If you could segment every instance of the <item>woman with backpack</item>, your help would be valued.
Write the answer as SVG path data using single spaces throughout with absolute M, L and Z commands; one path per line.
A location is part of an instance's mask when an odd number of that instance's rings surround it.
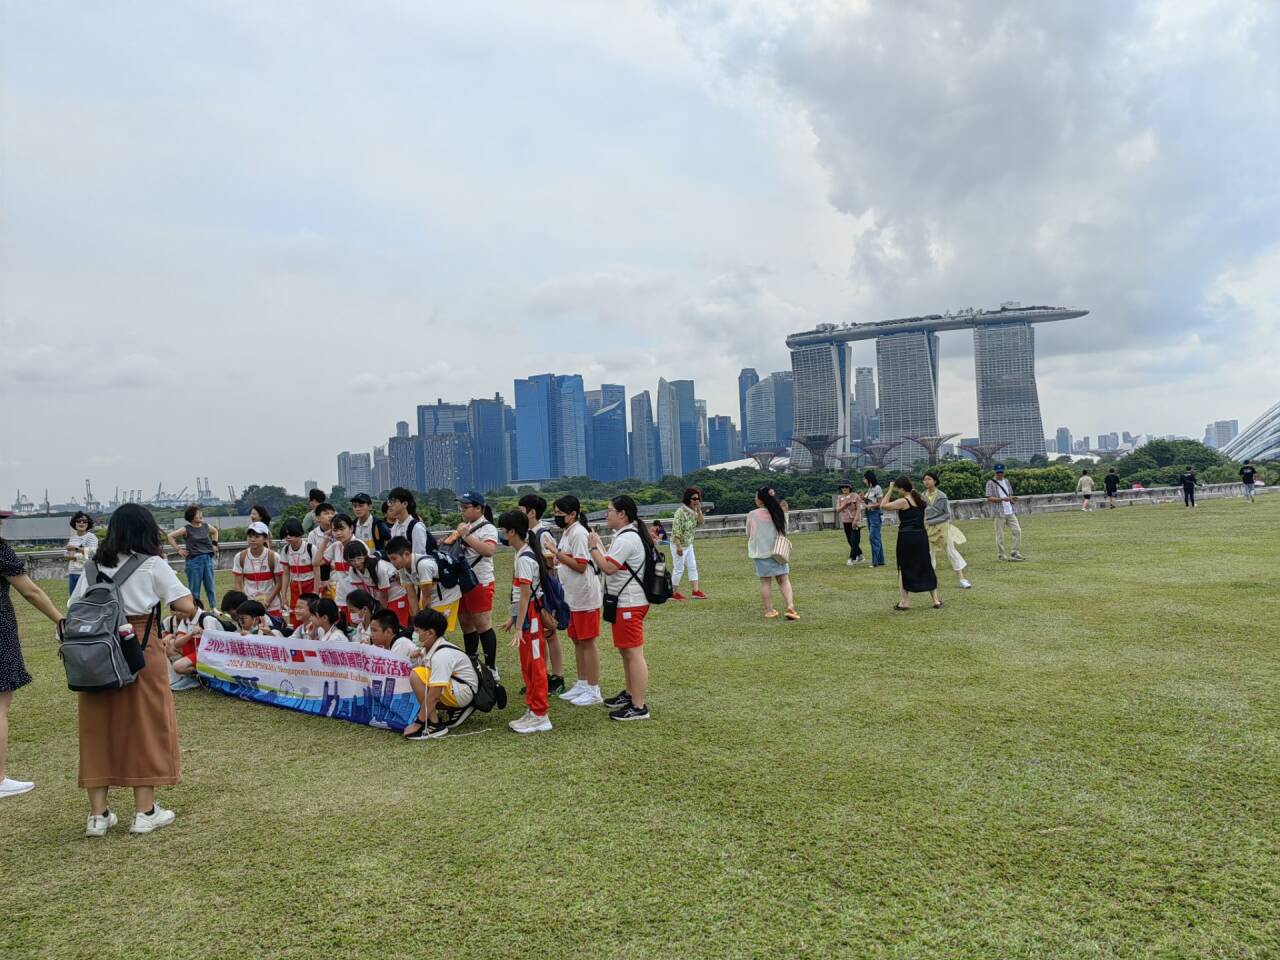
M 590 557 L 605 576 L 603 619 L 611 624 L 612 639 L 623 660 L 625 688 L 616 696 L 603 702 L 611 711 L 610 718 L 618 721 L 647 720 L 651 716 L 647 703 L 648 668 L 644 653 L 644 621 L 650 605 L 642 585 L 646 566 L 654 550 L 647 528 L 638 519 L 638 508 L 632 496 L 620 495 L 610 500 L 606 515 L 606 525 L 615 533 L 607 554 L 603 549 L 599 535 L 592 530 L 587 537 Z
M 103 837 L 119 820 L 106 804 L 110 786 L 133 788 L 135 813 L 129 832 L 142 835 L 173 823 L 176 815 L 155 802 L 156 787 L 178 784 L 181 770 L 175 707 L 168 679 L 168 659 L 164 643 L 160 642 L 162 605 L 167 604 L 172 612 L 188 620 L 196 617 L 196 606 L 189 592 L 160 553 L 163 536 L 151 513 L 137 504 L 124 504 L 114 512 L 94 560 L 87 567 L 71 600 L 79 600 L 101 575 L 115 580 L 122 611 L 143 649 L 145 665 L 131 684 L 114 689 L 79 693 L 80 786 L 87 789 L 90 809 L 85 836 Z
M 8 728 L 7 714 L 16 690 L 32 682 L 31 676 L 27 673 L 22 655 L 15 612 L 9 594 L 10 586 L 14 587 L 24 599 L 61 629 L 62 616 L 41 588 L 26 574 L 25 563 L 0 536 L 0 799 L 25 793 L 34 789 L 34 782 L 11 779 L 6 772 L 6 759 Z M 14 515 L 8 511 L 0 511 L 0 527 L 4 519 Z
M 789 577 L 789 562 L 775 559 L 775 549 L 779 537 L 785 536 L 787 527 L 785 509 L 770 487 L 761 487 L 755 497 L 757 509 L 747 515 L 748 553 L 759 581 L 765 619 L 776 619 L 779 615 L 773 603 L 772 584 L 776 580 L 786 605 L 785 619 L 794 621 L 800 618 L 795 608 L 791 583 Z
M 577 681 L 559 697 L 576 706 L 591 706 L 604 702 L 599 687 L 599 654 L 595 642 L 600 633 L 601 611 L 601 590 L 598 572 L 592 564 L 588 545 L 589 531 L 584 522 L 580 501 L 575 495 L 567 494 L 554 501 L 555 523 L 564 531 L 556 548 L 555 559 L 560 570 L 565 598 L 570 610 L 570 621 L 567 632 L 574 646 Z

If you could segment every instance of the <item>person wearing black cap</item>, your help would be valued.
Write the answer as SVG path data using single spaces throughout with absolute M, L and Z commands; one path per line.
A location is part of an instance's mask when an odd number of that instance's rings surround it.
M 986 500 L 996 505 L 995 525 L 998 560 L 1023 561 L 1024 557 L 1020 553 L 1021 530 L 1013 505 L 1017 498 L 1012 493 L 1011 484 L 1005 475 L 1005 464 L 996 463 L 994 477 L 987 481 L 985 489 Z M 1007 526 L 1012 536 L 1012 549 L 1006 558 L 1004 535 Z
M 497 674 L 496 658 L 497 648 L 496 634 L 492 627 L 492 611 L 495 587 L 495 579 L 493 558 L 498 548 L 498 531 L 493 522 L 491 509 L 487 506 L 483 495 L 476 491 L 469 491 L 459 497 L 458 502 L 463 520 L 450 537 L 449 543 L 464 542 L 464 559 L 474 570 L 479 584 L 463 594 L 459 614 L 459 623 L 463 632 L 465 652 L 474 659 L 478 648 L 482 648 L 487 665 Z
M 862 514 L 862 497 L 853 492 L 851 483 L 845 479 L 839 483 L 836 509 L 850 548 L 850 555 L 846 562 L 850 566 L 862 562 L 862 553 L 860 545 L 860 525 Z

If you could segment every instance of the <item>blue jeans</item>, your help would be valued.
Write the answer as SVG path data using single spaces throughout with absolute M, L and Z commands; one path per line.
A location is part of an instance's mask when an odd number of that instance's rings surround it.
M 868 526 L 868 530 L 871 552 L 871 558 L 872 566 L 880 566 L 885 564 L 884 554 L 881 533 L 881 514 L 879 510 L 866 512 Z
M 216 607 L 217 603 L 215 594 L 214 559 L 211 554 L 187 557 L 185 568 L 185 572 L 194 601 L 199 601 L 200 597 L 201 586 L 204 586 L 207 596 L 206 608 Z
M 68 573 L 68 595 L 69 597 L 74 593 L 76 586 L 81 574 L 77 573 Z

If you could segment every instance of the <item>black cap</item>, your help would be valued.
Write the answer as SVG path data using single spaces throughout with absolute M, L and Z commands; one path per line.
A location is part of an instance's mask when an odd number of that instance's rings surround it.
M 350 498 L 350 503 L 362 503 L 371 504 L 372 500 L 371 495 L 362 492 L 356 494 Z

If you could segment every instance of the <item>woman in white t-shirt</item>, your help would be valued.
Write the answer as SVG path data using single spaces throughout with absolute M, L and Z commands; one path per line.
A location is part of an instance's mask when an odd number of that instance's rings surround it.
M 570 610 L 570 622 L 567 633 L 574 645 L 577 679 L 572 687 L 560 694 L 560 698 L 578 706 L 592 706 L 603 702 L 599 687 L 599 656 L 596 640 L 600 632 L 602 595 L 598 571 L 590 557 L 589 532 L 583 521 L 580 500 L 572 494 L 559 497 L 554 503 L 554 521 L 563 531 L 554 553 L 566 601 Z
M 643 653 L 644 622 L 649 606 L 642 582 L 646 563 L 653 549 L 647 528 L 638 521 L 638 509 L 633 497 L 622 495 L 611 499 L 606 514 L 606 522 L 614 536 L 607 554 L 603 552 L 600 537 L 593 531 L 587 535 L 590 557 L 605 576 L 604 619 L 611 622 L 612 639 L 623 660 L 625 687 L 617 696 L 604 701 L 605 706 L 611 709 L 610 718 L 616 720 L 647 720 L 650 715 L 646 700 L 649 669 Z
M 69 525 L 72 530 L 72 535 L 67 541 L 65 550 L 68 561 L 68 594 L 73 593 L 84 568 L 85 562 L 93 557 L 98 545 L 98 539 L 91 529 L 93 521 L 89 514 L 78 510 L 70 519 Z
M 144 649 L 145 665 L 133 683 L 120 689 L 79 694 L 80 786 L 88 790 L 90 810 L 85 836 L 102 837 L 119 819 L 107 808 L 108 789 L 114 785 L 133 788 L 135 811 L 130 833 L 143 834 L 173 823 L 176 815 L 155 803 L 156 787 L 177 784 L 180 779 L 180 761 L 175 706 L 168 679 L 168 656 L 161 635 L 162 604 L 180 617 L 191 620 L 197 613 L 190 593 L 161 555 L 162 534 L 151 513 L 137 504 L 124 504 L 112 514 L 106 535 L 78 584 L 72 599 L 80 597 L 100 573 L 115 580 L 125 615 Z

